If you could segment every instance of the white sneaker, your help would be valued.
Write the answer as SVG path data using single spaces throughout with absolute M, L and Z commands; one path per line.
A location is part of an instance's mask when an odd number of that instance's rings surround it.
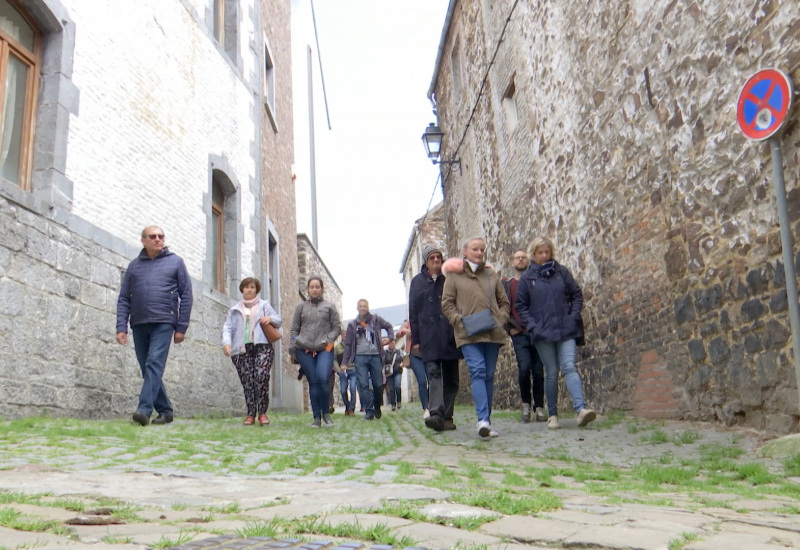
M 423 420 L 425 420 L 430 417 L 430 413 L 428 409 L 424 409 L 423 416 Z
M 483 438 L 494 437 L 498 437 L 499 433 L 493 429 L 488 421 L 479 421 L 477 424 L 477 431 L 479 436 Z
M 588 409 L 584 408 L 578 413 L 577 420 L 577 426 L 582 427 L 587 425 L 591 422 L 595 420 L 597 414 L 592 409 Z
M 547 423 L 548 428 L 551 429 L 559 429 L 560 427 L 559 420 L 558 422 L 558 417 L 554 415 L 549 417 Z
M 547 415 L 545 411 L 542 407 L 537 407 L 535 410 L 535 420 L 538 422 L 543 422 L 547 421 Z

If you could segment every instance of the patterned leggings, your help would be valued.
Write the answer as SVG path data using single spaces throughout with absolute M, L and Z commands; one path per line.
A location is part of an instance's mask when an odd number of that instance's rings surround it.
M 246 344 L 244 352 L 230 357 L 236 369 L 243 387 L 248 416 L 255 416 L 260 413 L 266 414 L 269 404 L 269 389 L 270 373 L 274 357 L 274 347 L 270 344 Z

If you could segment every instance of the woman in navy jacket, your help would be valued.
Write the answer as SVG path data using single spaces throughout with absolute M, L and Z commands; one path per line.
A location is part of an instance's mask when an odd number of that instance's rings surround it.
M 585 407 L 581 380 L 575 365 L 576 339 L 583 336 L 581 313 L 583 302 L 582 291 L 567 268 L 557 263 L 554 258 L 555 252 L 553 242 L 545 237 L 537 237 L 530 244 L 528 250 L 532 263 L 521 277 L 516 296 L 515 306 L 545 367 L 545 390 L 548 412 L 548 429 L 560 428 L 557 415 L 558 371 L 560 365 L 576 413 L 578 426 L 585 426 L 596 418 L 596 412 Z

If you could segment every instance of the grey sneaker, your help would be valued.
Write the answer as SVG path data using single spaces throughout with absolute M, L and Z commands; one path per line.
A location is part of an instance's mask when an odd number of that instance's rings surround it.
M 538 422 L 543 422 L 547 421 L 547 414 L 543 408 L 538 406 L 535 410 L 535 420 Z
M 529 403 L 522 403 L 521 408 L 521 421 L 524 423 L 529 423 L 531 419 L 531 407 Z
M 577 426 L 582 427 L 587 425 L 591 422 L 594 421 L 596 417 L 596 413 L 592 409 L 588 409 L 584 408 L 578 413 L 577 420 Z
M 321 426 L 321 419 L 319 418 L 315 418 L 311 424 L 309 426 L 313 428 L 320 428 Z
M 559 429 L 560 427 L 559 421 L 557 416 L 550 416 L 547 421 L 547 427 L 550 429 Z
M 333 427 L 334 425 L 333 421 L 331 419 L 329 414 L 324 414 L 322 420 L 322 425 L 325 427 Z

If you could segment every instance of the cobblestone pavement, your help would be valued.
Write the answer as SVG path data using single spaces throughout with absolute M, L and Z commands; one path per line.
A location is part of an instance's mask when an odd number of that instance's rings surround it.
M 674 464 L 698 459 L 700 445 L 740 448 L 740 464 L 760 464 L 764 472 L 782 472 L 781 459 L 763 458 L 756 452 L 765 439 L 758 433 L 702 424 L 668 422 L 652 425 L 631 420 L 603 425 L 603 418 L 586 429 L 577 429 L 574 419 L 562 419 L 562 430 L 548 431 L 544 423 L 521 424 L 514 413 L 498 414 L 493 422 L 501 437 L 482 441 L 476 436 L 471 412 L 461 409 L 456 418 L 459 430 L 434 434 L 426 430 L 416 410 L 401 413 L 386 412 L 380 422 L 393 433 L 399 444 L 376 464 L 363 464 L 334 476 L 325 472 L 220 475 L 172 468 L 148 468 L 146 463 L 132 461 L 126 467 L 98 468 L 95 457 L 73 450 L 68 464 L 39 464 L 35 457 L 36 449 L 0 456 L 0 492 L 8 494 L 45 494 L 56 502 L 0 503 L 0 518 L 5 507 L 13 508 L 23 517 L 69 525 L 70 532 L 29 532 L 0 526 L 0 548 L 59 548 L 127 550 L 170 547 L 185 550 L 302 548 L 306 550 L 388 550 L 394 547 L 528 550 L 561 548 L 592 549 L 690 550 L 800 548 L 800 491 L 789 490 L 781 494 L 709 491 L 663 487 L 648 497 L 616 481 L 558 473 L 603 465 L 607 472 L 624 471 L 646 464 Z M 548 495 L 559 503 L 532 513 L 499 513 L 494 506 L 454 502 L 456 475 L 478 477 L 475 492 L 507 487 L 517 495 Z M 62 503 L 70 498 L 101 503 L 108 498 L 132 507 L 136 520 L 105 524 L 101 513 L 71 511 Z M 329 534 L 292 537 L 254 535 L 249 528 L 283 520 L 319 522 Z M 546 482 L 515 487 L 508 471 L 529 472 L 540 468 L 556 473 Z M 348 528 L 384 530 L 397 544 L 384 546 L 346 533 Z M 414 513 L 386 512 L 387 504 L 401 507 L 413 502 Z M 414 465 L 411 474 L 398 475 L 398 464 Z M 791 488 L 800 486 L 800 478 L 780 477 Z M 453 489 L 441 482 L 442 475 L 453 475 Z M 337 423 L 362 421 L 336 414 Z M 316 432 L 322 439 L 335 428 Z M 268 429 L 280 430 L 279 421 Z M 481 520 L 467 525 L 469 517 Z

